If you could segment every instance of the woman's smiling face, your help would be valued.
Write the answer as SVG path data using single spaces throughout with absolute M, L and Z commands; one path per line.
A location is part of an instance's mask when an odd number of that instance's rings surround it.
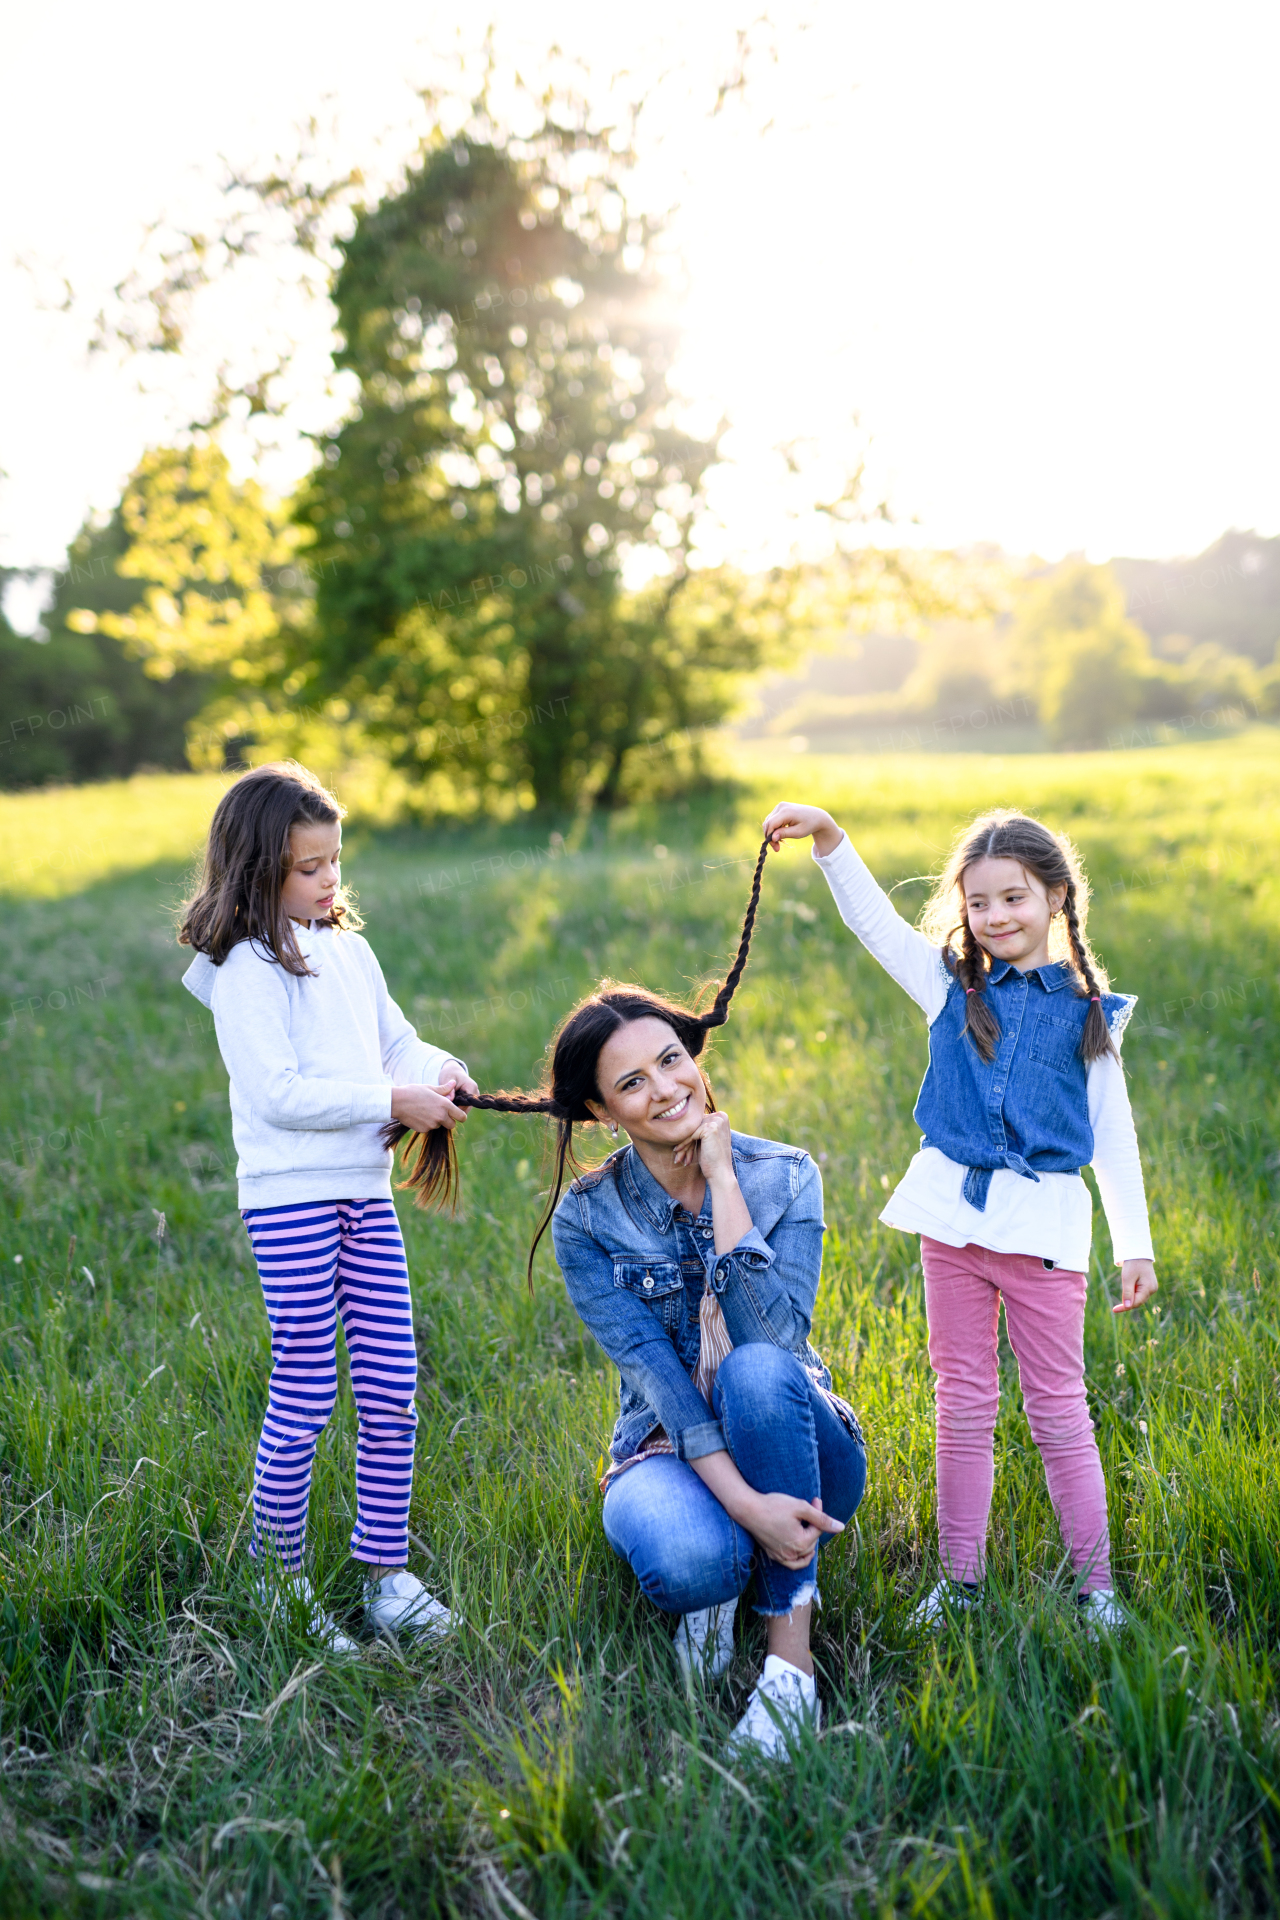
M 601 1050 L 597 1064 L 598 1101 L 587 1102 L 596 1119 L 623 1127 L 633 1141 L 664 1147 L 677 1147 L 695 1133 L 707 1111 L 706 1089 L 698 1066 L 667 1022 L 655 1016 L 632 1021 L 614 1032 Z

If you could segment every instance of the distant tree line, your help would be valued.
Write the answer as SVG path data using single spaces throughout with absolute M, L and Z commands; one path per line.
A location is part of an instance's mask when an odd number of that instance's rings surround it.
M 881 745 L 978 744 L 998 733 L 1059 748 L 1113 745 L 1128 737 L 1159 738 L 1161 729 L 1209 729 L 1280 717 L 1280 541 L 1230 534 L 1198 561 L 1095 566 L 1078 560 L 1033 570 L 1013 586 L 1010 606 L 995 621 L 941 622 L 921 644 L 886 638 L 863 646 L 843 671 L 820 671 L 815 685 L 796 684 L 771 703 L 766 731 L 828 740 L 874 734 Z M 1171 583 L 1218 577 L 1217 597 L 1196 599 Z M 1134 617 L 1120 575 L 1140 565 L 1149 571 L 1132 590 L 1144 594 Z M 1238 545 L 1254 560 L 1246 568 L 1222 556 Z M 1257 595 L 1258 577 L 1270 580 L 1269 614 Z
M 1273 663 L 1280 636 L 1280 537 L 1264 538 L 1253 532 L 1232 529 L 1198 556 L 1167 561 L 1118 557 L 1109 564 L 1125 595 L 1127 612 L 1162 652 L 1161 643 L 1214 644 L 1228 653 L 1244 655 L 1262 667 Z
M 136 598 L 136 582 L 116 572 L 129 544 L 118 508 L 105 526 L 87 526 L 71 545 L 65 567 L 54 577 L 52 598 L 35 639 L 17 633 L 0 612 L 0 786 L 13 788 L 124 777 L 144 767 L 175 769 L 188 767 L 188 732 L 212 693 L 212 677 L 187 671 L 159 680 L 109 633 L 74 631 L 67 618 L 87 604 L 104 613 L 124 613 Z

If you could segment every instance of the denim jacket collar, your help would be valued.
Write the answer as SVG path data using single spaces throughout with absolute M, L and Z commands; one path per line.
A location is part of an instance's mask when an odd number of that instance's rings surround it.
M 1074 980 L 1073 970 L 1064 962 L 1050 962 L 1043 966 L 1026 970 L 1024 977 L 1028 978 L 1035 977 L 1046 992 L 1053 993 L 1067 986 Z M 992 984 L 1000 984 L 1010 972 L 1019 971 L 1011 960 L 993 959 L 990 968 L 989 979 Z
M 649 1171 L 631 1143 L 619 1155 L 618 1173 L 620 1184 L 646 1218 L 663 1234 L 669 1233 L 679 1203 L 666 1191 Z M 709 1217 L 709 1187 L 704 1196 L 701 1212 L 697 1218 Z

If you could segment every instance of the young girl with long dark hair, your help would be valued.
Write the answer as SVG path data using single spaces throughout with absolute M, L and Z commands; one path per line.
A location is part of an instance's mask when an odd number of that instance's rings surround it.
M 552 1042 L 549 1085 L 538 1094 L 457 1095 L 458 1103 L 503 1113 L 545 1113 L 557 1126 L 555 1181 L 528 1265 L 549 1222 L 566 1288 L 581 1318 L 619 1369 L 620 1404 L 604 1482 L 603 1526 L 609 1542 L 659 1609 L 677 1618 L 676 1653 L 686 1673 L 718 1678 L 729 1665 L 736 1600 L 755 1578 L 754 1608 L 766 1618 L 768 1650 L 763 1672 L 731 1739 L 732 1750 L 782 1758 L 801 1729 L 821 1720 L 809 1639 L 819 1547 L 841 1531 L 860 1503 L 866 1476 L 865 1448 L 855 1414 L 831 1389 L 831 1374 L 809 1341 L 824 1235 L 820 1173 L 803 1148 L 734 1133 L 698 1063 L 709 1031 L 724 1022 L 747 959 L 765 855 L 762 847 L 736 961 L 712 1006 L 702 1015 L 633 986 L 605 983 L 570 1013 Z M 449 1136 L 426 1135 L 410 1180 L 427 1200 L 451 1193 L 455 1172 Z M 576 1126 L 595 1122 L 628 1141 L 563 1191 Z
M 240 1203 L 259 1269 L 271 1330 L 273 1367 L 254 1471 L 252 1553 L 268 1593 L 284 1575 L 311 1632 L 334 1652 L 356 1648 L 319 1603 L 302 1569 L 313 1457 L 336 1400 L 336 1321 L 343 1320 L 358 1420 L 353 1557 L 366 1568 L 365 1613 L 368 1627 L 383 1633 L 439 1634 L 451 1624 L 447 1611 L 407 1569 L 408 1519 L 415 1447 L 417 1363 L 405 1249 L 391 1197 L 392 1156 L 380 1137 L 388 1121 L 445 1134 L 466 1117 L 450 1098 L 455 1089 L 476 1091 L 463 1063 L 421 1041 L 392 999 L 340 878 L 342 807 L 305 768 L 290 762 L 256 769 L 237 780 L 214 811 L 200 884 L 185 908 L 178 941 L 197 950 L 183 982 L 211 1011 L 228 1075 Z
M 929 1024 L 929 1063 L 913 1115 L 924 1132 L 921 1147 L 881 1215 L 886 1224 L 920 1235 L 931 1361 L 936 1377 L 938 1521 L 943 1576 L 913 1616 L 927 1626 L 980 1600 L 994 1471 L 993 1441 L 999 1399 L 997 1337 L 1002 1300 L 1027 1412 L 1076 1577 L 1078 1600 L 1092 1630 L 1117 1628 L 1126 1618 L 1113 1590 L 1104 1479 L 1084 1383 L 1083 1329 L 1091 1230 L 1091 1199 L 1079 1169 L 1094 1167 L 1121 1275 L 1120 1312 L 1142 1305 L 1157 1291 L 1140 1158 L 1118 1046 L 1135 1000 L 1112 992 L 1085 933 L 1089 889 L 1072 843 L 1035 820 L 1010 810 L 993 811 L 962 830 L 917 930 L 903 921 L 830 814 L 817 807 L 784 802 L 763 823 L 769 844 L 809 836 L 840 913 L 871 954 L 920 1006 Z

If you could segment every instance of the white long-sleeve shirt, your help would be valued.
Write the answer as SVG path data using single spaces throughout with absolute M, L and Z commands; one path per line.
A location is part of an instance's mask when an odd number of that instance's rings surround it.
M 1072 1271 L 1088 1271 L 1093 1208 L 1088 1188 L 1078 1173 L 1041 1172 L 1035 1183 L 1004 1167 L 994 1170 L 984 1211 L 979 1212 L 961 1196 L 967 1170 L 934 1147 L 920 1148 L 880 1216 L 885 1224 L 957 1247 L 975 1243 L 993 1251 L 1038 1256 Z M 813 857 L 825 876 L 842 918 L 871 954 L 920 1007 L 930 1028 L 944 1007 L 951 978 L 938 947 L 903 920 L 845 835 L 831 855 Z M 1125 1077 L 1120 1062 L 1107 1054 L 1089 1063 L 1086 1076 L 1088 1113 L 1094 1137 L 1093 1165 L 1117 1261 L 1153 1257 L 1140 1157 Z
M 252 941 L 237 943 L 220 967 L 198 953 L 182 982 L 213 1014 L 221 1055 L 228 1072 L 240 1207 L 280 1206 L 298 1202 L 391 1197 L 392 1156 L 381 1144 L 378 1131 L 390 1118 L 393 1085 L 438 1084 L 446 1066 L 464 1064 L 420 1039 L 389 993 L 374 951 L 360 935 L 314 924 L 295 928 L 298 948 L 313 974 L 301 977 L 289 973 Z

